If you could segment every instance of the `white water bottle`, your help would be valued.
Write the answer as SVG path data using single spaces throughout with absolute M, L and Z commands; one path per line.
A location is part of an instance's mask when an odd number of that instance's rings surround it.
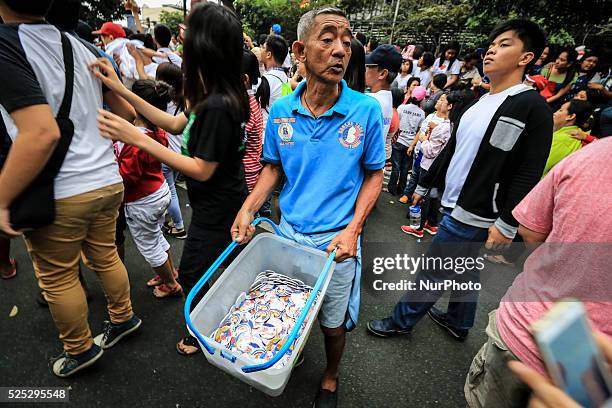
M 416 206 L 411 206 L 409 207 L 410 217 L 410 227 L 414 229 L 420 229 L 421 223 L 421 209 L 419 205 L 414 205 Z

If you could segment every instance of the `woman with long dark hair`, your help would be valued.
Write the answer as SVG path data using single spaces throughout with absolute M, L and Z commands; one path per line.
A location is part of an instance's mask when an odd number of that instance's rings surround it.
M 448 79 L 444 89 L 448 89 L 458 82 L 461 68 L 458 58 L 460 47 L 458 43 L 453 41 L 446 45 L 434 63 L 433 68 L 433 73 L 434 75 L 442 73 L 447 75 Z
M 149 121 L 173 134 L 183 132 L 182 155 L 168 149 L 146 137 L 130 124 L 114 115 L 100 110 L 99 127 L 103 136 L 137 146 L 186 176 L 189 198 L 193 214 L 180 264 L 180 282 L 187 294 L 232 239 L 230 233 L 231 225 L 247 194 L 242 161 L 245 139 L 244 127 L 249 118 L 249 100 L 242 73 L 243 39 L 240 21 L 230 9 L 211 3 L 195 5 L 188 18 L 184 41 L 185 95 L 188 110 L 183 115 L 173 116 L 148 104 L 125 88 L 105 61 L 99 60 L 93 65 L 95 75 L 126 99 Z M 197 341 L 188 335 L 177 344 L 177 351 L 183 355 L 192 355 L 200 349 Z M 199 299 L 195 298 L 193 305 L 197 305 Z
M 351 56 L 344 75 L 344 79 L 349 87 L 350 88 L 359 92 L 364 93 L 365 91 L 365 51 L 361 43 L 357 40 L 353 38 L 351 41 Z
M 592 51 L 587 51 L 583 56 L 577 66 L 577 72 L 573 81 L 572 82 L 569 90 L 563 99 L 566 102 L 572 100 L 580 91 L 587 90 L 589 82 L 591 82 L 595 76 L 597 66 L 599 62 L 599 58 L 598 54 Z
M 569 91 L 576 72 L 577 59 L 578 55 L 576 51 L 569 48 L 561 50 L 554 63 L 549 64 L 540 72 L 548 81 L 547 87 L 540 93 L 554 109 L 559 106 L 562 99 Z

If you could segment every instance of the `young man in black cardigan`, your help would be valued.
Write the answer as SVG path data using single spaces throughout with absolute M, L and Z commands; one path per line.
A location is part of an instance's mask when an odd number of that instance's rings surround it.
M 436 235 L 426 255 L 431 262 L 420 270 L 416 277 L 416 285 L 401 298 L 390 317 L 368 322 L 368 330 L 373 334 L 384 337 L 408 333 L 426 313 L 457 340 L 464 340 L 474 323 L 480 280 L 480 265 L 476 262 L 460 267 L 459 261 L 476 257 L 484 241 L 487 249 L 503 249 L 511 244 L 519 225 L 512 215 L 512 210 L 539 181 L 549 152 L 552 138 L 552 111 L 538 93 L 522 84 L 524 75 L 534 63 L 544 48 L 546 38 L 539 26 L 531 21 L 518 19 L 504 22 L 495 28 L 489 38 L 490 44 L 484 59 L 484 70 L 491 82 L 491 91 L 469 105 L 454 125 L 448 144 L 432 165 L 426 177 L 417 188 L 413 197 L 413 206 L 434 187 L 444 189 L 442 200 L 444 215 Z M 444 282 L 451 291 L 447 313 L 432 307 L 445 291 Z M 452 259 L 456 262 L 435 262 L 437 258 Z

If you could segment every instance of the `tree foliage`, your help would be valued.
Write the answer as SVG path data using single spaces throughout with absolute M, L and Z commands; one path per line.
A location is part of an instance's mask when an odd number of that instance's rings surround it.
M 393 37 L 397 38 L 408 32 L 415 32 L 428 37 L 435 47 L 439 47 L 442 33 L 450 31 L 469 34 L 464 42 L 466 46 L 477 46 L 486 41 L 487 35 L 496 24 L 509 18 L 518 17 L 529 18 L 539 23 L 548 34 L 549 44 L 582 44 L 586 36 L 604 32 L 612 27 L 612 20 L 609 16 L 609 0 L 400 0 L 400 5 L 396 26 Z M 246 31 L 255 35 L 269 32 L 271 25 L 277 23 L 283 27 L 283 35 L 290 41 L 294 40 L 297 23 L 302 14 L 314 7 L 326 4 L 332 4 L 351 14 L 369 10 L 377 0 L 235 0 L 234 5 L 241 16 Z M 387 0 L 385 13 L 368 20 L 390 34 L 394 11 L 391 0 Z
M 81 2 L 80 18 L 85 21 L 93 27 L 98 28 L 105 22 L 120 19 L 124 13 L 123 0 L 85 0 Z
M 172 31 L 178 31 L 178 25 L 183 22 L 184 18 L 183 17 L 183 13 L 179 11 L 170 11 L 162 10 L 160 14 L 160 23 L 167 25 Z
M 371 0 L 255 0 L 234 0 L 234 6 L 236 10 L 241 17 L 245 31 L 251 35 L 268 34 L 271 26 L 279 23 L 282 27 L 282 35 L 290 42 L 294 41 L 297 37 L 296 29 L 301 16 L 308 11 L 314 8 L 326 5 L 330 5 L 338 7 L 348 13 L 354 12 L 361 9 L 371 2 Z

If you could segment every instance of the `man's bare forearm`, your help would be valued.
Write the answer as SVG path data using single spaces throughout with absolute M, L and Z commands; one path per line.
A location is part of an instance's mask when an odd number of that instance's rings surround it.
M 0 208 L 7 208 L 10 204 L 39 174 L 45 166 L 50 157 L 58 139 L 46 138 L 42 140 L 32 135 L 20 133 L 12 146 L 4 166 L 0 174 Z
M 245 201 L 242 208 L 245 209 L 252 214 L 255 214 L 272 193 L 280 180 L 283 173 L 282 166 L 278 164 L 272 164 L 268 163 L 265 166 L 254 188 Z
M 373 171 L 366 171 L 363 182 L 358 195 L 356 203 L 355 215 L 349 224 L 346 229 L 360 234 L 366 219 L 373 208 L 381 192 L 383 181 L 383 170 L 377 170 Z

